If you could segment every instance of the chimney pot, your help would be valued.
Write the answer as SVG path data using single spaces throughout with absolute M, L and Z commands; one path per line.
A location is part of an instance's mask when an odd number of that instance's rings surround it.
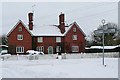
M 29 17 L 29 21 L 33 21 L 33 13 L 29 13 L 28 15 Z

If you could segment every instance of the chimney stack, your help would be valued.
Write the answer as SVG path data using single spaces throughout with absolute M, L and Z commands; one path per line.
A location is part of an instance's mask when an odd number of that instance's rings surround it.
M 65 27 L 64 18 L 64 14 L 62 12 L 59 16 L 59 28 L 62 34 L 65 32 Z
M 29 29 L 29 30 L 33 30 L 33 13 L 28 13 L 29 25 L 28 23 Z

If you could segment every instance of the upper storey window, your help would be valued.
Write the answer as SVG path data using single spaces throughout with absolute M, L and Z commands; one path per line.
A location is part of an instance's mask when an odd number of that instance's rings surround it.
M 19 33 L 20 32 L 22 31 L 22 27 L 20 26 L 18 29 Z
M 73 32 L 76 32 L 76 28 L 73 28 Z
M 72 38 L 73 40 L 77 40 L 77 35 L 73 35 Z
M 61 37 L 56 37 L 56 42 L 61 42 Z
M 42 43 L 43 41 L 43 37 L 38 37 L 37 39 L 38 43 Z
M 19 34 L 17 36 L 17 40 L 23 40 L 23 35 Z

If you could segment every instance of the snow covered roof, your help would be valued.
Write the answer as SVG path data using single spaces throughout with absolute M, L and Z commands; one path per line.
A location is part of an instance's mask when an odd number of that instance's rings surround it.
M 85 34 L 82 30 L 78 25 L 76 22 L 74 22 L 66 27 L 65 28 L 65 32 L 66 33 L 62 34 L 59 28 L 57 27 L 59 26 L 50 25 L 52 26 L 48 25 L 50 26 L 46 25 L 48 26 L 41 26 L 35 25 L 33 26 L 33 30 L 29 30 L 29 26 L 24 24 L 24 22 L 20 20 L 17 22 L 17 23 L 11 30 L 8 34 L 7 36 L 11 35 L 10 34 L 16 27 L 19 23 L 23 23 L 22 24 L 29 33 L 33 36 L 65 36 L 74 24 L 76 25 L 83 34 L 85 37 Z
M 76 22 L 74 22 L 67 27 L 65 27 L 65 31 L 67 31 L 63 34 L 66 35 L 67 33 L 71 28 L 74 24 L 75 24 L 85 37 L 86 35 L 85 34 Z
M 26 26 L 23 21 L 19 20 L 17 23 L 10 31 L 7 35 L 8 37 L 10 35 L 12 31 L 16 28 L 19 23 L 23 23 L 22 24 L 28 32 L 32 35 L 32 34 Z
M 91 46 L 89 49 L 103 49 L 103 46 Z M 119 47 L 118 45 L 117 46 L 104 46 L 104 49 L 114 49 L 114 48 Z M 88 48 L 87 49 L 88 49 Z
M 63 36 L 63 34 L 61 34 L 60 29 L 58 27 L 54 26 L 33 26 L 33 30 L 30 30 L 31 33 L 35 36 Z
M 83 34 L 85 37 L 85 34 L 82 30 L 78 25 L 76 22 L 74 22 L 66 27 L 65 28 L 65 32 L 66 33 L 62 34 L 59 28 L 57 27 L 59 26 L 35 26 L 34 25 L 33 30 L 30 30 L 33 35 L 36 36 L 62 36 L 66 35 L 73 25 L 75 24 Z

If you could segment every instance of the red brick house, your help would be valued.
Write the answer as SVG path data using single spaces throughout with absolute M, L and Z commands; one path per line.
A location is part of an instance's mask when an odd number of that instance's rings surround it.
M 25 25 L 20 19 L 17 23 L 8 34 L 8 51 L 13 54 L 26 54 L 26 51 L 31 49 L 34 50 L 41 51 L 47 54 L 51 54 L 59 52 L 76 53 L 85 52 L 85 35 L 84 33 L 78 24 L 75 22 L 71 24 L 66 26 L 64 20 L 64 14 L 61 13 L 59 16 L 59 25 L 47 26 L 37 26 L 33 25 L 33 13 L 29 13 L 28 15 L 29 21 L 28 25 L 29 26 Z

